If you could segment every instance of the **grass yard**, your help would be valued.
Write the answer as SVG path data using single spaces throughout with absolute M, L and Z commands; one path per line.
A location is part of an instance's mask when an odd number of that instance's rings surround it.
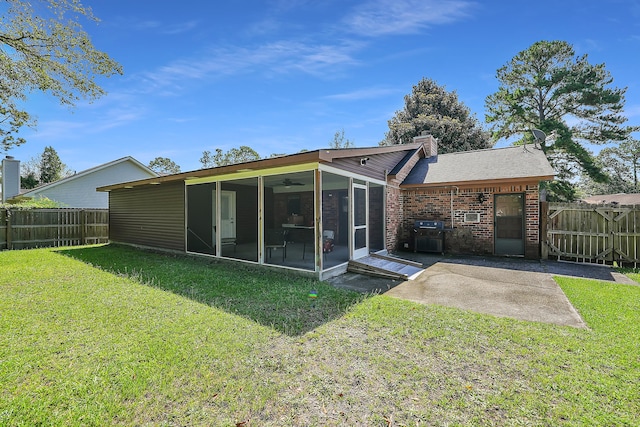
M 362 295 L 336 289 L 312 280 L 251 267 L 147 252 L 115 246 L 0 252 L 0 425 L 15 426 L 51 425 L 274 426 L 567 425 L 640 425 L 640 287 L 569 278 L 556 279 L 591 329 L 585 330 L 493 317 L 444 307 L 420 305 L 380 295 Z M 307 296 L 312 289 L 319 293 L 313 307 Z

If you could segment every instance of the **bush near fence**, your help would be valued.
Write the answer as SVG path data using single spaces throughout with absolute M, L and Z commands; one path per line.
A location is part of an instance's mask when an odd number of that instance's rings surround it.
M 109 218 L 108 209 L 70 209 L 66 208 L 50 209 L 17 209 L 5 208 L 0 210 L 0 250 L 25 249 L 39 247 L 73 246 L 108 242 L 108 224 Z

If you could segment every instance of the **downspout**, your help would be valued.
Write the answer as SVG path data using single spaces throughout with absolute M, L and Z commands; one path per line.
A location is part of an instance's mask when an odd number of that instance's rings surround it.
M 460 189 L 456 186 L 452 186 L 450 192 L 450 200 L 451 220 L 451 227 L 453 230 L 454 226 L 454 214 L 453 195 L 453 188 L 457 189 L 456 190 L 456 195 L 458 194 L 459 190 Z

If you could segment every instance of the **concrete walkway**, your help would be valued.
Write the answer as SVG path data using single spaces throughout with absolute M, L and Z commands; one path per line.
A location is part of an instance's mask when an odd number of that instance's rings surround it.
M 376 292 L 421 303 L 443 305 L 491 315 L 584 328 L 585 323 L 552 277 L 556 275 L 562 275 L 631 284 L 637 283 L 606 266 L 549 261 L 533 261 L 520 259 L 491 257 L 454 257 L 425 254 L 401 253 L 400 256 L 420 262 L 428 268 L 414 280 L 402 282 L 349 274 L 330 280 L 335 286 L 365 292 Z

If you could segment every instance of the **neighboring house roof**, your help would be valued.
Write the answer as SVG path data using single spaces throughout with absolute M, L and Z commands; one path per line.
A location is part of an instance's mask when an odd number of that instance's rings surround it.
M 458 185 L 487 183 L 499 180 L 522 181 L 539 180 L 537 181 L 552 180 L 554 176 L 554 171 L 543 152 L 539 148 L 518 146 L 505 148 L 468 151 L 451 153 L 420 159 L 414 168 L 401 185 L 401 187 Z
M 104 194 L 96 194 L 96 187 L 115 184 L 119 182 L 148 177 L 158 177 L 157 173 L 130 156 L 127 156 L 74 174 L 54 182 L 42 185 L 22 193 L 19 198 L 44 196 L 62 203 L 71 207 L 106 207 L 108 200 L 104 200 Z
M 629 194 L 625 193 L 618 193 L 614 194 L 596 195 L 588 197 L 582 199 L 583 202 L 591 204 L 609 204 L 632 205 L 640 205 L 640 193 L 633 193 Z

